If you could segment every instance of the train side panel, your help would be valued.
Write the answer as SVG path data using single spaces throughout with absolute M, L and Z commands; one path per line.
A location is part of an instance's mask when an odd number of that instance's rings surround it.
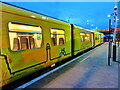
M 29 12 L 16 9 L 10 6 L 10 7 L 6 5 L 4 6 L 3 4 L 2 15 L 2 44 L 1 48 L 2 50 L 0 58 L 2 58 L 2 60 L 0 60 L 0 63 L 2 63 L 2 67 L 0 69 L 2 77 L 0 80 L 0 86 L 1 86 L 5 85 L 22 77 L 41 69 L 51 65 L 66 58 L 71 56 L 71 39 L 70 35 L 71 35 L 70 29 L 71 29 L 69 24 L 61 23 L 63 22 L 58 22 L 57 20 L 53 20 L 52 18 L 45 17 L 43 18 L 36 14 Z M 53 43 L 52 38 L 50 38 L 54 35 L 55 35 L 56 38 L 56 34 L 54 34 L 52 35 L 52 30 L 57 32 L 57 31 L 62 30 L 60 33 L 64 30 L 65 33 L 60 34 L 58 33 L 58 36 L 57 37 L 59 41 L 57 41 L 58 45 L 54 46 Z M 20 45 L 19 49 L 14 48 L 11 46 L 16 46 L 16 41 L 18 46 L 18 40 Z M 34 47 L 38 45 L 36 44 L 40 44 L 41 41 L 42 45 L 35 48 Z M 39 42 L 35 44 L 37 45 L 33 45 L 34 41 Z M 36 18 L 30 16 L 33 15 L 31 14 L 36 15 Z M 64 37 L 64 44 L 63 41 L 63 35 Z M 32 43 L 29 45 L 28 42 Z M 23 27 L 25 28 L 20 28 Z M 38 28 L 40 29 L 35 29 Z M 62 41 L 62 45 L 61 43 Z
M 94 36 L 95 46 L 99 45 L 101 43 L 100 40 L 100 33 L 96 32 L 94 32 Z
M 37 68 L 35 68 L 31 66 L 35 66 L 37 67 L 40 63 L 44 64 L 42 66 L 38 66 L 43 68 L 45 63 L 43 62 L 46 62 L 46 53 L 45 51 L 46 49 L 44 45 L 42 48 L 38 48 L 29 50 L 12 51 L 10 47 L 10 35 L 8 23 L 11 21 L 26 23 L 32 24 L 29 22 L 33 22 L 34 21 L 29 18 L 19 16 L 3 12 L 2 15 L 3 16 L 2 19 L 2 28 L 3 26 L 2 31 L 3 29 L 2 34 L 2 52 L 1 54 L 4 58 L 4 60 L 2 60 L 3 65 L 2 66 L 2 81 L 3 79 L 2 83 L 3 85 L 5 84 L 13 81 L 24 76 L 25 75 L 30 73 L 29 71 L 33 72 Z M 11 18 L 6 18 L 6 17 L 10 17 Z M 6 60 L 5 60 L 5 56 L 6 58 Z M 6 61 L 7 61 L 8 62 L 4 62 Z
M 92 37 L 93 33 L 82 28 L 74 25 L 74 55 L 76 55 L 76 54 L 81 52 L 92 47 L 93 43 L 92 45 L 93 41 L 92 38 L 93 40 L 93 35 Z
M 104 43 L 104 34 L 102 32 L 100 35 L 101 38 L 100 39 L 101 44 Z
M 99 45 L 100 44 L 104 43 L 104 34 L 99 32 L 94 32 L 94 36 L 95 46 Z
M 0 35 L 1 42 L 0 49 L 0 65 L 1 63 L 0 70 L 0 81 L 0 86 L 3 86 L 7 84 L 23 77 L 39 70 L 45 68 L 63 60 L 69 57 L 71 57 L 71 51 L 72 47 L 71 42 L 71 25 L 68 23 L 58 20 L 39 14 L 35 13 L 22 9 L 11 6 L 12 5 L 3 4 L 3 9 L 0 10 L 1 15 L 2 13 L 2 18 L 0 18 L 2 20 L 2 24 L 0 24 Z M 91 32 L 90 30 L 86 30 L 82 28 L 75 25 L 74 24 L 73 33 L 74 55 L 94 46 L 98 46 L 97 45 L 102 43 L 104 39 L 100 37 L 103 35 L 97 32 Z

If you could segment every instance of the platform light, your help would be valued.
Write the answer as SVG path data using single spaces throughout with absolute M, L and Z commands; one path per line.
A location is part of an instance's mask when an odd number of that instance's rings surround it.
M 94 29 L 93 25 L 94 27 L 93 23 L 90 28 L 91 28 L 92 31 Z
M 87 24 L 89 24 L 89 20 L 87 20 Z
M 86 21 L 89 22 L 89 20 Z
M 95 28 L 98 29 L 98 27 Z
M 95 26 L 93 24 L 90 26 Z
M 107 17 L 110 17 L 114 15 L 114 13 L 110 13 L 112 14 L 108 14 Z
M 87 29 L 90 29 L 89 20 L 88 21 L 87 19 L 86 24 Z
M 111 17 L 110 13 L 107 17 Z

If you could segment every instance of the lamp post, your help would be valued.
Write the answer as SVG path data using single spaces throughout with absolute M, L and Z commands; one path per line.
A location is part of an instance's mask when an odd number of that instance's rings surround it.
M 89 26 L 89 21 L 88 19 L 86 23 L 87 29 L 89 29 L 88 24 Z
M 93 23 L 91 26 L 91 30 L 93 30 L 93 25 L 94 27 Z
M 96 27 L 96 31 L 98 28 L 99 27 Z
M 119 46 L 120 38 L 119 40 L 118 38 L 118 48 Z M 120 19 L 119 17 L 117 20 L 118 22 Z
M 116 27 L 117 15 L 117 6 L 115 6 L 114 9 L 114 30 L 113 43 L 113 61 L 116 61 Z
M 111 32 L 111 19 L 109 19 L 109 35 L 108 42 L 109 40 L 108 52 L 108 65 L 110 65 L 111 52 L 111 48 L 112 44 L 110 36 Z

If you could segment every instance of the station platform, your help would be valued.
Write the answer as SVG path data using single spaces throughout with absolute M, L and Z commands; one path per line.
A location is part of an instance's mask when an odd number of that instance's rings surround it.
M 118 77 L 120 76 L 120 74 L 118 74 L 120 71 L 120 66 L 118 62 L 113 62 L 111 57 L 111 65 L 109 66 L 107 65 L 108 55 L 108 43 L 105 43 L 101 45 L 90 51 L 85 54 L 82 55 L 72 62 L 70 63 L 58 70 L 37 81 L 26 87 L 25 88 L 25 89 L 34 88 L 38 89 L 41 88 L 118 88 L 120 84 L 119 82 L 120 80 Z M 117 61 L 120 60 L 120 46 L 118 47 L 117 48 Z

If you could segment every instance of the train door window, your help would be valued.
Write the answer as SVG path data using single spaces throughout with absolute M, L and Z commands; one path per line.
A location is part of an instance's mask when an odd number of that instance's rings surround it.
M 52 42 L 54 46 L 57 45 L 61 45 L 65 44 L 65 30 L 61 29 L 51 28 L 51 36 Z
M 64 39 L 63 38 L 59 38 L 59 45 L 65 44 L 64 43 Z
M 99 40 L 101 40 L 101 35 L 99 35 Z
M 85 39 L 85 41 L 90 41 L 90 37 L 91 39 L 90 34 L 91 33 L 87 33 Z
M 91 43 L 93 39 L 93 34 L 92 33 L 88 34 L 90 35 L 90 39 L 89 37 Z
M 40 26 L 31 25 L 18 23 L 14 22 L 9 22 L 8 27 L 9 25 L 9 35 L 10 43 L 10 47 L 12 51 L 23 50 L 35 48 L 38 48 L 42 47 L 43 43 L 42 34 L 42 30 Z
M 97 35 L 97 40 L 99 40 L 99 35 Z
M 95 40 L 98 40 L 98 35 L 95 35 Z
M 103 40 L 103 38 L 101 34 L 100 36 L 100 42 L 104 41 Z
M 85 33 L 80 33 L 80 40 L 81 42 L 85 42 Z

